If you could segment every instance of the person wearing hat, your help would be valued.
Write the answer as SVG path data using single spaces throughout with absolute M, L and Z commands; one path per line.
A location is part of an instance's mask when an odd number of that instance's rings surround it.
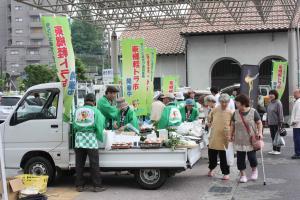
M 85 96 L 84 102 L 84 106 L 77 108 L 73 117 L 74 125 L 73 127 L 75 132 L 75 145 L 76 167 L 76 181 L 75 183 L 77 192 L 83 192 L 85 183 L 83 175 L 87 156 L 89 157 L 89 161 L 91 172 L 91 176 L 93 183 L 94 187 L 93 192 L 101 192 L 106 189 L 102 186 L 102 182 L 100 174 L 99 167 L 98 141 L 103 142 L 103 132 L 105 123 L 105 119 L 101 112 L 95 107 L 96 103 L 96 99 L 94 94 L 90 93 Z
M 195 98 L 196 92 L 193 90 L 189 90 L 187 95 L 188 95 L 187 99 L 191 99 L 194 100 L 194 106 L 193 104 L 194 108 L 195 108 L 199 110 L 201 107 L 201 106 L 197 101 L 196 103 Z
M 165 129 L 171 127 L 178 126 L 180 125 L 182 121 L 182 117 L 180 112 L 175 102 L 174 103 L 175 96 L 172 94 L 170 93 L 162 96 L 164 105 L 165 103 L 165 108 L 164 108 L 160 119 L 158 123 L 158 129 Z
M 179 109 L 180 109 L 185 106 L 184 96 L 182 92 L 178 92 L 177 94 L 176 92 L 175 99 L 176 99 L 176 103 Z
M 165 105 L 162 101 L 162 96 L 161 92 L 159 92 L 154 96 L 153 100 L 154 100 L 151 107 L 151 111 L 150 120 L 154 122 L 158 122 L 160 120 L 161 116 L 162 113 L 165 107 Z
M 115 120 L 117 119 L 118 111 L 117 107 L 114 104 L 114 102 L 117 96 L 117 94 L 119 91 L 118 89 L 112 86 L 108 86 L 106 90 L 105 95 L 101 98 L 99 100 L 97 104 L 97 107 L 104 116 L 106 120 L 106 124 L 105 128 L 109 129 L 107 130 L 112 130 L 113 126 L 113 120 Z
M 193 99 L 187 99 L 185 103 L 185 107 L 180 108 L 180 112 L 182 117 L 182 122 L 191 122 L 195 121 L 199 119 L 199 113 L 198 109 L 195 108 L 194 105 L 195 104 Z
M 116 121 L 114 123 L 114 129 L 121 131 L 128 131 L 126 127 L 126 125 L 130 124 L 135 128 L 138 130 L 139 129 L 137 116 L 136 115 L 134 111 L 128 104 L 125 100 L 124 98 L 119 98 L 118 100 L 117 98 L 117 103 L 118 113 Z

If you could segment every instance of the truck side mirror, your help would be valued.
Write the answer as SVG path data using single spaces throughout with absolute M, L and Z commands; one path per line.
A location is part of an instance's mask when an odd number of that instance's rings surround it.
M 12 126 L 17 124 L 17 112 L 15 111 L 13 115 L 11 117 L 10 122 L 11 127 Z

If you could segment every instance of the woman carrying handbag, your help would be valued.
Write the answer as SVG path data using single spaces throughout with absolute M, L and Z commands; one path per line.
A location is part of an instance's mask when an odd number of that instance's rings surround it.
M 233 142 L 235 150 L 237 151 L 237 166 L 240 173 L 240 182 L 245 184 L 248 180 L 245 170 L 246 170 L 246 155 L 247 155 L 250 165 L 252 169 L 251 180 L 257 180 L 258 176 L 256 151 L 262 148 L 263 143 L 262 140 L 262 123 L 258 112 L 254 109 L 250 107 L 250 103 L 249 98 L 245 95 L 241 94 L 235 98 L 237 109 L 234 113 L 232 118 L 231 127 L 231 133 L 228 139 Z
M 283 107 L 281 102 L 279 99 L 279 95 L 277 91 L 275 90 L 271 90 L 269 93 L 270 102 L 267 108 L 267 119 L 268 125 L 270 129 L 271 139 L 272 137 L 272 141 L 274 144 L 275 135 L 276 137 L 277 132 L 281 130 L 283 123 L 284 118 L 283 111 Z M 273 145 L 273 151 L 269 152 L 269 154 L 276 155 L 280 155 L 281 153 L 281 148 L 282 147 Z

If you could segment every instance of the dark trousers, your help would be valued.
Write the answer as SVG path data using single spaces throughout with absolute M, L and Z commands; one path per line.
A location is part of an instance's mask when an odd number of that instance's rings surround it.
M 89 157 L 89 161 L 91 174 L 92 181 L 94 186 L 96 187 L 101 186 L 102 182 L 101 175 L 100 177 L 99 160 L 99 156 L 98 149 L 91 149 L 77 148 L 76 150 L 75 148 L 76 158 L 76 180 L 75 185 L 78 186 L 84 186 L 85 182 L 83 174 L 84 173 L 84 169 L 87 156 Z
M 220 166 L 222 173 L 222 174 L 227 175 L 230 173 L 230 169 L 228 165 L 227 164 L 226 154 L 225 150 L 220 150 L 208 149 L 209 165 L 209 169 L 212 170 L 216 168 L 218 160 L 218 156 L 219 154 L 220 162 Z
M 256 151 L 252 151 L 248 152 L 237 151 L 237 164 L 238 170 L 242 171 L 246 169 L 246 154 L 250 163 L 251 168 L 257 167 L 258 163 L 257 164 Z
M 294 143 L 295 155 L 300 156 L 300 128 L 293 128 L 293 137 Z
M 269 125 L 271 137 L 272 139 L 272 143 L 274 141 L 276 134 L 278 130 L 278 125 Z M 282 147 L 279 147 L 273 146 L 273 151 L 277 151 L 280 152 L 281 148 Z

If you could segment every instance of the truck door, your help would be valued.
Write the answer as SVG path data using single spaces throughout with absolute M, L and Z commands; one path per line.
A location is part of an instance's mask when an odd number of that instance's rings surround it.
M 5 124 L 5 159 L 7 167 L 15 167 L 16 164 L 19 164 L 20 160 L 25 153 L 31 151 L 45 151 L 47 152 L 56 148 L 63 140 L 62 127 L 63 120 L 62 117 L 62 95 L 59 89 L 42 89 L 40 90 L 34 90 L 27 93 L 22 99 L 17 108 L 12 115 L 9 122 L 8 120 Z

